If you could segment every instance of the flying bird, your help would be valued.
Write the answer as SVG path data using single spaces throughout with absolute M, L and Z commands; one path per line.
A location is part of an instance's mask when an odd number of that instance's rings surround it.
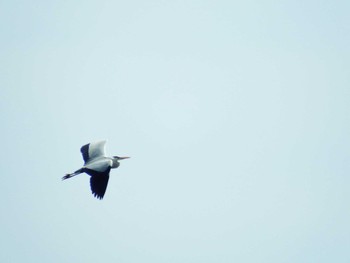
M 119 167 L 120 164 L 119 161 L 130 157 L 120 157 L 116 156 L 108 157 L 107 158 L 105 150 L 106 140 L 101 141 L 85 144 L 87 145 L 82 146 L 80 150 L 82 154 L 84 162 L 84 166 L 76 171 L 72 173 L 66 175 L 61 179 L 64 180 L 70 178 L 82 173 L 85 173 L 91 176 L 90 181 L 90 185 L 92 193 L 95 197 L 99 199 L 103 199 L 107 186 L 109 178 L 109 174 L 111 169 Z

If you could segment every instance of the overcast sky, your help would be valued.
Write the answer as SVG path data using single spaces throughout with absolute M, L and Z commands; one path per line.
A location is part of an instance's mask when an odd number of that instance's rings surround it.
M 175 263 L 232 263 L 309 263 L 350 262 L 350 177 L 349 153 L 350 111 L 350 1 L 260 1 L 190 0 L 160 1 L 14 1 L 0 1 L 0 95 L 1 141 L 0 262 Z M 88 175 L 84 174 L 62 182 L 61 176 L 80 168 L 83 163 L 79 150 L 82 144 L 106 138 L 109 155 L 132 156 L 112 172 L 106 194 L 102 202 L 91 195 Z

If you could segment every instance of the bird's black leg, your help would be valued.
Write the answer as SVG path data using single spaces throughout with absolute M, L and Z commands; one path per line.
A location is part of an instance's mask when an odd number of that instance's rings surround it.
M 63 179 L 61 180 L 65 180 L 77 175 L 84 172 L 83 168 L 82 168 L 78 170 L 73 173 L 69 174 L 67 174 L 61 178 Z

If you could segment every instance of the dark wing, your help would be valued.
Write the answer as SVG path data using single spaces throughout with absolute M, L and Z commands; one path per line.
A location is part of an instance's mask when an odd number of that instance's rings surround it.
M 83 158 L 84 162 L 86 163 L 88 161 L 89 157 L 89 147 L 90 143 L 88 144 L 87 144 L 81 147 L 80 151 L 81 151 Z
M 90 177 L 90 184 L 92 193 L 95 197 L 99 199 L 103 199 L 104 195 L 105 194 L 109 178 L 109 174 L 107 173 L 104 174 L 94 175 Z

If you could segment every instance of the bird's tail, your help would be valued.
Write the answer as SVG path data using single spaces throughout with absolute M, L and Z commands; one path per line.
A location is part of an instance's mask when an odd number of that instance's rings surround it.
M 80 169 L 76 171 L 75 172 L 70 174 L 66 174 L 66 175 L 62 177 L 62 180 L 65 180 L 75 176 L 81 173 L 83 173 L 83 171 L 84 170 Z

